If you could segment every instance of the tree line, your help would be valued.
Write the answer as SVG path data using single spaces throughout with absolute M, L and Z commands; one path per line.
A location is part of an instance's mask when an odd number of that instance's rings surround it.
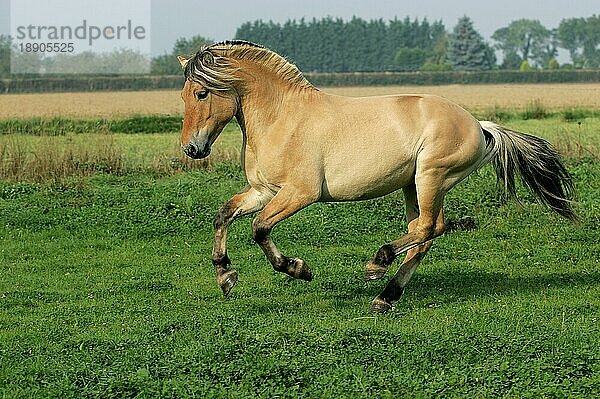
M 536 20 L 519 19 L 495 31 L 490 42 L 484 40 L 468 16 L 461 17 L 451 30 L 447 30 L 441 21 L 430 22 L 426 19 L 365 20 L 356 16 L 347 21 L 335 18 L 289 20 L 283 24 L 259 20 L 242 24 L 237 30 L 235 38 L 251 41 L 264 45 L 285 56 L 306 72 L 409 71 L 432 71 L 443 70 L 472 71 L 498 69 L 576 69 L 600 67 L 600 16 L 595 15 L 585 18 L 564 18 L 557 27 L 549 29 Z M 212 41 L 201 36 L 177 39 L 171 52 L 155 57 L 151 61 L 151 73 L 157 75 L 181 74 L 180 67 L 175 55 L 191 54 Z M 10 37 L 0 36 L 0 77 L 9 76 L 11 47 Z M 556 60 L 559 47 L 567 50 L 571 61 L 561 66 Z M 120 64 L 134 65 L 140 62 L 133 54 L 126 53 L 127 61 Z M 43 60 L 26 59 L 27 65 L 53 65 Z M 93 61 L 90 54 L 80 58 L 88 63 Z M 502 54 L 500 61 L 496 57 L 496 50 Z M 62 60 L 64 64 L 69 64 L 68 60 Z
M 438 71 L 443 70 L 472 71 L 498 69 L 506 70 L 563 69 L 591 69 L 600 67 L 600 15 L 588 17 L 562 19 L 558 27 L 550 29 L 542 25 L 538 20 L 524 19 L 516 20 L 494 32 L 490 42 L 484 40 L 468 16 L 463 16 L 449 32 L 442 22 L 405 18 L 386 21 L 382 19 L 368 21 L 357 17 L 347 21 L 335 18 L 289 20 L 283 24 L 259 20 L 242 24 L 237 30 L 235 38 L 262 44 L 285 56 L 305 72 L 412 71 Z M 172 55 L 193 53 L 202 45 L 212 42 L 200 36 L 196 36 L 189 39 L 182 38 L 177 41 L 172 52 L 153 59 L 153 73 L 174 73 L 179 66 Z M 556 59 L 559 48 L 567 49 L 571 61 L 560 66 Z M 496 59 L 496 50 L 502 54 L 501 59 Z
M 322 72 L 375 71 L 398 70 L 398 65 L 396 58 L 399 49 L 418 49 L 425 57 L 441 57 L 437 47 L 445 38 L 445 26 L 439 21 L 430 23 L 425 19 L 420 21 L 407 18 L 403 20 L 396 19 L 386 22 L 379 20 L 366 21 L 356 17 L 347 22 L 341 19 L 328 17 L 320 20 L 314 19 L 308 22 L 302 19 L 298 21 L 288 21 L 282 25 L 271 22 L 256 21 L 246 23 L 239 27 L 236 33 L 236 38 L 260 43 L 290 58 L 303 70 L 309 72 Z M 420 58 L 421 54 L 406 53 L 406 59 L 413 62 L 413 58 Z
M 567 18 L 562 20 L 557 28 L 549 29 L 536 20 L 519 19 L 495 31 L 489 44 L 475 28 L 470 18 L 465 15 L 449 32 L 441 21 L 430 23 L 427 19 L 379 20 L 368 21 L 355 17 L 349 21 L 331 18 L 293 21 L 282 24 L 261 21 L 247 22 L 238 28 L 236 38 L 258 42 L 286 55 L 303 70 L 325 72 L 435 70 L 542 69 L 555 69 L 559 67 L 556 58 L 559 48 L 567 49 L 572 60 L 563 68 L 598 68 L 600 64 L 600 17 L 595 15 L 587 18 Z M 503 56 L 499 63 L 496 58 L 495 50 L 500 50 Z

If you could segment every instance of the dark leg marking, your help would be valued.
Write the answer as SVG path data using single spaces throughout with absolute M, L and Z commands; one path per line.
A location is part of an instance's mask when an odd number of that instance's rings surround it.
M 396 255 L 394 251 L 394 247 L 390 244 L 385 244 L 379 249 L 374 257 L 367 265 L 365 271 L 365 280 L 369 281 L 381 279 L 385 274 L 388 268 L 395 259 Z
M 307 281 L 312 281 L 313 277 L 312 273 L 305 263 L 302 259 L 286 257 L 284 256 L 281 262 L 279 262 L 273 267 L 277 271 L 282 272 L 296 279 L 299 279 Z
M 238 275 L 236 271 L 227 267 L 232 263 L 227 255 L 226 242 L 227 238 L 227 230 L 230 224 L 238 217 L 262 209 L 263 205 L 266 201 L 264 195 L 250 187 L 246 187 L 245 189 L 234 196 L 222 206 L 214 220 L 215 233 L 212 256 L 212 262 L 216 272 L 216 279 L 225 296 L 227 296 L 237 281 Z
M 225 297 L 229 294 L 231 290 L 236 283 L 238 279 L 238 274 L 236 270 L 230 269 L 228 267 L 231 263 L 231 262 L 226 253 L 219 257 L 211 259 L 216 271 L 216 277 L 217 283 L 221 288 Z
M 309 281 L 313 279 L 312 273 L 308 267 L 302 259 L 286 257 L 278 251 L 270 237 L 271 228 L 264 226 L 258 219 L 253 224 L 253 238 L 256 243 L 260 245 L 273 267 L 276 271 L 284 273 L 294 278 Z
M 390 244 L 385 244 L 379 249 L 373 261 L 375 263 L 386 267 L 390 265 L 394 261 L 396 257 L 393 246 Z

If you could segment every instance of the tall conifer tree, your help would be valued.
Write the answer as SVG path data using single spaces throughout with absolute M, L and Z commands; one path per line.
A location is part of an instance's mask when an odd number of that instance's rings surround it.
M 490 46 L 484 41 L 482 37 L 474 28 L 471 19 L 464 15 L 457 23 L 449 37 L 448 54 L 448 60 L 455 70 L 484 70 L 491 69 L 495 65 L 496 59 L 494 52 Z

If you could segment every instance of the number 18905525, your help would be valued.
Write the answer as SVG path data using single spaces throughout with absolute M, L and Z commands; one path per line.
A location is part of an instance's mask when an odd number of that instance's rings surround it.
M 63 42 L 59 43 L 31 42 L 22 42 L 18 44 L 18 46 L 21 52 L 32 53 L 71 53 L 75 51 L 74 45 L 75 44 L 71 42 L 67 43 Z

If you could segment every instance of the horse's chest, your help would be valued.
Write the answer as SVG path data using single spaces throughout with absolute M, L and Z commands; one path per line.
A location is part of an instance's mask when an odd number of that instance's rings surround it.
M 246 149 L 244 156 L 244 171 L 249 184 L 260 191 L 267 190 L 276 193 L 281 188 L 282 182 L 281 174 L 282 170 L 276 166 L 269 164 L 263 157 L 260 162 L 255 153 L 250 149 Z

